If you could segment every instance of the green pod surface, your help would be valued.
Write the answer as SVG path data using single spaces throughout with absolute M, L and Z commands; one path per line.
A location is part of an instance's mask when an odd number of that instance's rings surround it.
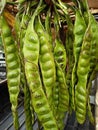
M 75 91 L 75 97 L 76 113 L 77 120 L 80 124 L 84 123 L 86 117 L 86 113 L 87 99 L 87 95 L 88 97 L 87 92 L 86 86 L 87 84 L 87 79 L 90 68 L 90 58 L 91 42 L 92 37 L 91 32 L 91 21 L 89 21 L 89 23 L 88 27 L 84 36 L 83 42 L 80 55 L 79 58 L 77 70 L 78 81 Z M 84 62 L 84 63 L 82 62 L 83 60 Z M 86 66 L 83 65 L 86 64 Z M 82 105 L 79 104 L 81 103 Z
M 62 122 L 63 118 L 60 118 L 60 113 L 61 111 L 64 116 L 64 110 L 67 111 L 64 109 L 67 109 L 65 103 L 65 102 L 69 103 L 68 102 L 65 95 L 66 95 L 65 93 L 67 92 L 66 87 L 63 83 L 64 83 L 64 78 L 63 80 L 66 66 L 66 51 L 60 39 L 56 38 L 55 41 L 54 56 L 54 58 L 57 64 L 56 65 L 56 71 L 58 86 L 57 84 L 57 89 L 54 91 L 58 90 L 58 93 L 55 93 L 54 96 L 57 97 L 58 97 L 56 100 L 54 97 L 54 103 L 57 102 L 57 106 L 56 117 L 57 123 L 60 129 L 64 126 L 64 122 Z M 62 88 L 64 89 L 64 93 L 62 93 Z M 62 97 L 64 98 L 62 99 L 60 98 L 61 96 L 62 95 L 63 95 Z M 60 103 L 64 105 L 62 107 L 60 104 Z M 62 110 L 60 108 L 61 106 Z M 63 79 L 62 77 L 63 75 Z M 62 81 L 62 85 L 61 83 Z M 65 100 L 66 98 L 66 102 Z
M 13 117 L 15 130 L 18 130 L 19 128 L 18 115 L 17 111 L 18 101 L 19 90 L 20 92 L 19 88 L 20 82 L 20 62 L 18 53 L 18 49 L 12 36 L 11 31 L 4 17 L 2 15 L 0 19 L 1 27 L 1 34 L 4 46 L 5 55 L 6 59 L 7 71 L 8 88 L 9 92 L 10 100 L 12 106 L 11 106 Z M 10 50 L 7 49 L 9 48 Z
M 39 48 L 40 44 L 39 43 L 39 39 L 37 34 L 34 29 L 34 23 L 35 17 L 38 13 L 39 8 L 41 7 L 42 1 L 43 0 L 40 0 L 40 1 L 37 8 L 34 13 L 33 16 L 30 21 L 28 25 L 24 40 L 23 55 L 24 53 L 25 63 L 25 70 L 26 78 L 28 83 L 31 96 L 31 102 L 32 106 L 38 117 L 40 122 L 41 122 L 44 129 L 48 130 L 52 129 L 54 130 L 58 130 L 55 119 L 54 118 L 53 114 L 51 110 L 46 96 L 42 87 L 39 71 L 38 65 L 39 53 Z M 46 67 L 45 67 L 46 69 L 48 68 Z
M 66 85 L 65 77 L 64 73 L 57 62 L 56 61 L 57 69 L 57 79 L 60 85 L 59 86 L 59 99 L 58 110 L 64 112 L 68 111 L 69 103 L 69 96 L 68 89 Z
M 19 35 L 18 39 L 19 37 L 20 47 L 20 52 L 21 66 L 21 83 L 24 94 L 24 104 L 25 118 L 26 130 L 32 130 L 32 120 L 34 116 L 33 114 L 35 113 L 31 112 L 31 107 L 30 109 L 31 106 L 30 101 L 31 97 L 30 96 L 30 92 L 27 84 L 25 72 L 24 63 L 23 58 L 24 60 L 23 50 L 24 42 L 23 38 L 24 39 L 26 32 L 26 31 L 30 17 L 29 19 L 29 13 L 25 13 L 25 11 L 22 17 L 22 19 L 20 25 L 20 30 L 18 31 L 20 31 Z
M 58 130 L 55 119 L 52 112 L 47 99 L 44 92 L 42 88 L 41 81 L 39 76 L 38 67 L 36 64 L 27 62 L 25 64 L 25 68 L 27 80 L 29 85 L 29 87 L 31 94 L 31 103 L 34 108 L 35 112 L 36 112 L 41 123 L 44 128 L 44 129 L 48 130 L 52 129 L 53 130 Z
M 20 34 L 19 38 L 20 46 L 20 53 L 24 53 L 23 52 L 24 40 L 24 39 L 26 32 L 27 28 L 30 18 L 29 14 L 30 15 L 29 13 L 26 14 L 25 12 L 22 17 L 22 19 L 20 25 Z M 20 54 L 22 55 L 24 54 Z
M 25 0 L 19 0 L 17 1 L 21 4 L 27 1 Z
M 51 46 L 50 48 L 51 42 L 50 44 L 47 37 L 47 33 L 46 33 L 44 28 L 42 24 L 41 23 L 40 18 L 36 20 L 36 22 L 35 29 L 39 37 L 40 45 L 40 52 L 39 61 L 41 69 L 42 76 L 45 89 L 46 94 L 49 102 L 49 104 L 53 106 L 53 89 L 55 86 L 56 77 L 56 73 L 54 59 L 53 55 L 51 51 Z
M 94 124 L 94 119 L 91 109 L 90 101 L 88 100 L 90 100 L 89 97 L 90 91 L 92 84 L 92 79 L 93 81 L 96 76 L 96 73 L 95 68 L 97 63 L 97 59 L 96 54 L 98 53 L 96 53 L 98 41 L 98 33 L 97 35 L 98 26 L 96 21 L 93 15 L 90 13 L 90 17 L 91 23 L 92 27 L 91 25 L 92 37 L 91 45 L 90 58 L 90 69 L 88 77 L 88 83 L 87 87 L 88 97 L 87 110 L 87 114 L 91 123 Z
M 89 95 L 89 89 L 91 88 L 92 84 L 92 78 L 96 76 L 92 76 L 92 74 L 89 81 L 87 88 L 88 87 L 87 91 L 88 89 L 88 95 L 87 108 L 87 114 L 90 122 L 94 125 L 95 122 L 93 114 L 91 108 L 90 100 Z M 95 75 L 95 74 L 94 73 L 94 75 Z
M 75 23 L 74 28 L 74 38 L 75 36 L 74 41 L 74 45 L 73 50 L 75 61 L 72 73 L 72 82 L 73 90 L 75 85 L 75 84 L 77 80 L 77 76 L 76 73 L 78 61 L 81 50 L 82 42 L 83 44 L 83 39 L 86 29 L 85 21 L 84 20 L 79 11 L 76 11 Z
M 30 109 L 30 105 L 31 107 L 30 102 L 30 98 L 31 100 L 30 96 L 30 92 L 28 86 L 26 86 L 28 85 L 24 86 L 24 106 L 26 118 L 25 119 L 26 126 L 26 130 L 32 130 L 32 113 Z
M 54 105 L 55 109 L 54 107 L 55 110 L 54 113 L 55 111 L 54 115 L 57 115 L 58 108 L 59 98 L 59 83 L 60 82 L 56 81 L 54 91 L 53 89 L 54 94 L 53 95 Z
M 66 51 L 63 44 L 60 39 L 56 39 L 55 42 L 56 45 L 54 49 L 54 57 L 56 61 L 59 65 L 62 70 L 64 71 L 66 67 Z
M 90 63 L 90 71 L 89 76 L 91 74 L 97 63 L 97 59 L 98 59 L 96 55 L 97 53 L 96 49 L 97 51 L 98 39 L 97 29 L 98 31 L 98 25 L 93 15 L 91 14 L 90 13 L 90 18 L 92 26 L 91 25 L 92 35 L 91 49 Z
M 95 67 L 92 71 L 92 72 L 88 78 L 87 90 L 88 96 L 87 110 L 87 114 L 91 123 L 94 124 L 95 122 L 93 114 L 91 108 L 90 100 L 89 96 L 92 85 L 92 81 L 96 78 L 97 71 L 96 70 L 96 65 Z M 91 69 L 90 70 L 91 72 Z
M 81 47 L 83 42 L 83 38 L 86 30 L 86 25 L 84 19 L 81 15 L 81 14 L 77 9 L 76 14 L 74 28 L 74 41 L 73 52 L 74 58 L 75 62 L 74 60 L 74 65 L 72 71 L 72 97 L 74 97 L 75 85 L 76 85 L 77 81 L 77 74 L 76 70 L 77 72 L 77 67 L 79 56 L 81 51 Z M 74 102 L 74 98 L 73 99 L 73 104 Z M 74 108 L 75 110 L 75 107 Z
M 51 16 L 50 7 L 49 10 L 48 9 L 45 21 L 45 30 L 47 34 L 48 40 L 50 44 L 51 51 L 53 51 L 53 39 L 51 29 Z

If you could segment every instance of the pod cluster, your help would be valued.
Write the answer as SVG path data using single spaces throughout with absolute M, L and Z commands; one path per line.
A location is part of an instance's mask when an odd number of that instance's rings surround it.
M 89 117 L 90 122 L 94 124 L 94 118 L 91 109 L 90 101 L 89 97 L 91 86 L 92 81 L 96 76 L 98 69 L 98 34 L 97 32 L 98 28 L 98 24 L 93 16 L 90 12 L 88 6 L 87 0 L 81 1 L 74 0 L 74 8 L 64 3 L 60 0 L 52 0 L 49 2 L 42 0 L 38 1 L 36 0 L 32 1 L 28 0 L 18 0 L 18 11 L 15 18 L 15 24 L 14 28 L 15 32 L 15 36 L 14 37 L 5 16 L 4 9 L 0 17 L 0 24 L 1 34 L 4 46 L 5 56 L 6 56 L 7 74 L 8 87 L 10 99 L 12 106 L 12 110 L 14 125 L 15 130 L 19 130 L 19 125 L 17 109 L 18 105 L 18 96 L 21 90 L 24 94 L 24 104 L 25 116 L 26 130 L 31 130 L 34 128 L 32 126 L 34 122 L 36 116 L 40 125 L 45 130 L 64 130 L 64 118 L 66 117 L 66 113 L 70 113 L 70 114 L 74 111 L 76 114 L 76 118 L 78 123 L 83 124 L 86 120 L 87 117 Z M 74 12 L 75 16 L 75 20 L 73 21 L 70 16 L 69 10 L 68 7 Z

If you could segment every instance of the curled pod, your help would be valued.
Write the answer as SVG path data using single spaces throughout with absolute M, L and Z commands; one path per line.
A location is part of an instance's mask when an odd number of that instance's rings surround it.
M 18 53 L 18 49 L 15 42 L 13 37 L 12 36 L 11 31 L 4 17 L 3 18 L 3 14 L 0 19 L 1 25 L 1 34 L 4 46 L 5 55 L 6 59 L 7 68 L 7 72 L 8 88 L 9 92 L 10 100 L 12 106 L 11 106 L 13 117 L 14 126 L 16 130 L 20 129 L 19 128 L 18 115 L 17 111 L 18 101 L 18 97 L 20 89 L 19 90 L 20 80 L 20 62 Z M 7 49 L 10 48 L 10 50 Z M 12 59 L 14 60 L 11 60 Z

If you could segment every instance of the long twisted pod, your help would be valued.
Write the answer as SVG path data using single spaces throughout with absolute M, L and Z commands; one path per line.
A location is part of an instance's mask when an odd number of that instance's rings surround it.
M 84 37 L 82 46 L 81 51 L 79 58 L 77 70 L 78 81 L 75 91 L 75 97 L 76 113 L 76 117 L 78 121 L 80 124 L 84 123 L 86 117 L 86 113 L 87 97 L 87 91 L 86 87 L 87 83 L 87 79 L 90 68 L 90 58 L 91 42 L 92 37 L 91 32 L 91 23 L 89 20 L 89 24 Z
M 74 36 L 73 31 L 73 25 L 71 20 L 69 16 L 68 15 L 66 16 L 68 28 L 67 32 L 68 30 L 67 34 L 68 32 L 68 38 L 67 36 L 68 40 L 68 43 L 67 41 L 68 47 L 68 51 L 69 49 L 68 53 L 67 58 L 68 56 L 68 69 L 66 75 L 66 83 L 69 89 L 70 98 L 69 96 L 70 100 L 70 103 L 71 109 L 74 109 L 74 91 L 72 87 L 72 73 L 74 60 L 73 51 Z
M 63 71 L 60 67 L 58 63 L 56 61 L 57 71 L 57 80 L 59 83 L 59 87 L 58 85 L 59 89 L 59 97 L 58 110 L 57 108 L 58 112 L 57 117 L 56 118 L 60 129 L 63 129 L 64 125 L 64 122 L 62 122 L 64 118 L 65 114 L 65 111 L 66 113 L 69 109 L 69 95 L 68 90 L 65 79 L 65 75 Z
M 72 109 L 74 109 L 74 93 L 72 87 L 71 78 L 72 80 L 72 72 L 74 60 L 73 53 L 73 46 L 74 38 L 73 29 L 73 25 L 69 15 L 68 14 L 67 8 L 65 4 L 62 2 L 60 1 L 62 0 L 58 0 L 59 4 L 58 6 L 59 6 L 64 13 L 66 21 L 67 21 L 67 26 L 68 26 L 67 30 L 66 41 L 66 46 L 65 44 L 67 56 L 68 65 L 68 69 L 66 75 L 66 85 L 68 86 L 69 90 L 69 94 L 70 96 L 69 95 L 70 101 L 71 110 Z
M 59 64 L 59 66 L 61 69 L 63 73 L 65 72 L 65 67 L 66 67 L 66 52 L 64 46 L 61 41 L 60 39 L 55 39 L 55 43 L 56 44 L 54 49 L 54 58 L 55 58 L 55 60 Z M 60 84 L 58 86 L 59 88 L 59 90 L 63 88 L 60 88 Z M 62 95 L 60 92 L 59 96 Z M 56 66 L 56 69 L 58 69 L 58 67 Z M 59 71 L 57 70 L 57 71 Z
M 74 44 L 73 48 L 74 58 L 75 60 L 72 72 L 72 91 L 74 96 L 75 86 L 76 85 L 78 78 L 77 80 L 77 75 L 76 70 L 77 72 L 77 66 L 79 58 L 80 53 L 83 40 L 84 35 L 85 33 L 86 27 L 85 22 L 83 18 L 78 10 L 76 10 L 76 14 L 74 28 Z
M 57 88 L 55 89 L 56 93 L 54 96 L 55 96 L 54 98 L 54 102 L 58 103 L 57 104 L 56 106 L 57 108 L 56 115 L 56 119 L 60 129 L 62 129 L 62 128 L 64 124 L 61 123 L 63 123 L 62 120 L 63 120 L 65 115 L 65 111 L 69 110 L 68 109 L 69 102 L 69 98 L 68 89 L 66 89 L 66 84 L 64 84 L 65 79 L 65 75 L 66 59 L 66 52 L 64 46 L 61 41 L 61 40 L 56 38 L 55 43 L 56 45 L 54 49 L 54 56 L 56 64 L 56 72 L 57 78 L 56 78 L 58 85 L 57 83 Z M 61 82 L 62 79 L 62 84 Z M 62 117 L 61 115 L 62 112 Z M 61 72 L 61 76 L 60 74 Z M 66 98 L 67 96 L 67 100 Z M 66 106 L 67 104 L 67 108 Z M 62 109 L 63 107 L 63 111 Z
M 11 105 L 12 103 L 11 110 L 12 108 L 13 119 L 15 130 L 18 130 L 19 128 L 18 115 L 17 111 L 18 101 L 19 90 L 20 92 L 19 88 L 20 82 L 20 63 L 18 54 L 18 50 L 16 46 L 15 42 L 11 34 L 11 31 L 4 17 L 3 18 L 3 14 L 0 18 L 1 28 L 1 34 L 3 41 L 5 54 L 7 67 L 7 71 L 8 87 L 10 99 Z
M 21 67 L 21 79 L 22 87 L 24 94 L 24 103 L 25 117 L 26 130 L 32 130 L 32 123 L 34 123 L 34 114 L 32 110 L 31 109 L 31 105 L 30 101 L 31 97 L 30 98 L 30 93 L 27 83 L 25 73 L 24 63 L 23 58 L 24 60 L 23 52 L 23 48 L 24 42 L 23 40 L 25 36 L 27 27 L 28 25 L 28 23 L 30 19 L 29 7 L 28 6 L 30 5 L 27 5 L 27 8 L 25 12 L 24 10 L 24 13 L 22 17 L 22 19 L 20 25 L 20 33 L 19 37 L 20 47 L 20 53 Z
M 42 3 L 42 0 L 40 0 L 39 4 L 32 17 L 28 25 L 28 26 L 24 40 L 24 45 L 23 50 L 25 61 L 25 70 L 27 81 L 28 82 L 31 95 L 31 102 L 34 109 L 37 114 L 37 115 L 45 130 L 58 130 L 55 119 L 54 120 L 53 114 L 50 107 L 48 102 L 47 97 L 46 97 L 42 87 L 41 81 L 39 73 L 38 63 L 39 53 L 39 48 L 40 46 L 38 37 L 34 29 L 34 20 Z M 47 65 L 46 63 L 45 69 L 47 69 Z
M 58 109 L 62 111 L 63 112 L 64 112 L 68 111 L 69 101 L 69 96 L 68 89 L 66 85 L 65 76 L 62 70 L 57 62 L 56 63 L 58 68 L 57 71 L 57 80 L 58 80 L 60 84 L 60 88 L 59 93 L 61 94 L 59 98 L 59 100 Z
M 55 33 L 54 52 L 54 57 L 56 65 L 56 85 L 57 85 L 54 89 L 54 103 L 56 103 L 55 110 L 56 108 L 55 115 L 58 126 L 60 130 L 64 129 L 64 123 L 65 111 L 67 111 L 63 109 L 62 111 L 62 108 L 64 107 L 60 106 L 60 104 L 63 104 L 63 106 L 66 101 L 67 103 L 65 96 L 61 102 L 61 100 L 62 96 L 61 98 L 61 94 L 63 97 L 64 93 L 63 94 L 62 91 L 62 87 L 60 86 L 62 86 L 58 79 L 59 78 L 58 75 L 58 70 L 59 72 L 58 64 L 60 68 L 60 72 L 61 70 L 64 77 L 65 76 L 66 60 L 66 51 L 62 42 L 60 38 L 59 29 L 60 31 L 60 22 L 59 24 L 60 20 L 59 22 L 60 19 L 59 14 L 58 14 L 56 6 L 54 6 L 55 11 L 54 14 L 54 21 Z M 67 89 L 63 89 L 65 92 L 66 94 L 66 90 Z M 66 106 L 65 104 L 65 108 L 66 110 Z M 64 87 L 66 88 L 66 86 Z M 59 108 L 61 107 L 61 109 Z
M 52 43 L 49 43 L 46 32 L 45 31 L 41 23 L 40 19 L 37 19 L 35 27 L 36 29 L 36 31 L 39 37 L 40 43 L 40 52 L 39 61 L 41 69 L 42 76 L 44 85 L 47 98 L 51 107 L 51 104 L 53 107 L 53 89 L 55 85 L 56 78 L 55 65 L 53 55 L 51 51 L 51 49 L 50 44 Z

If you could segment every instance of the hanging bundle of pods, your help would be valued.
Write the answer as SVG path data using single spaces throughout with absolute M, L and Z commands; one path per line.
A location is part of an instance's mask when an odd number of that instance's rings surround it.
M 64 130 L 64 119 L 66 115 L 66 112 L 70 113 L 75 112 L 78 123 L 83 124 L 86 120 L 87 117 L 89 117 L 90 122 L 94 124 L 94 118 L 91 109 L 90 100 L 89 98 L 92 81 L 96 76 L 98 63 L 98 36 L 97 32 L 98 28 L 98 25 L 95 19 L 89 10 L 87 0 L 73 0 L 74 4 L 74 8 L 65 3 L 60 0 L 53 0 L 49 1 L 41 0 L 33 0 L 35 1 L 27 0 L 18 0 L 18 12 L 15 18 L 15 24 L 14 28 L 16 36 L 13 36 L 5 15 L 5 8 L 2 12 L 0 18 L 0 24 L 1 34 L 4 46 L 5 54 L 6 58 L 7 72 L 8 88 L 10 97 L 10 101 L 12 105 L 12 110 L 14 126 L 15 130 L 19 130 L 19 125 L 17 109 L 18 105 L 18 96 L 21 90 L 24 94 L 24 104 L 25 116 L 26 130 L 31 130 L 35 119 L 35 115 L 37 115 L 38 120 L 43 128 L 45 130 Z M 74 23 L 72 20 L 68 8 L 72 9 L 75 15 Z M 64 29 L 66 25 L 66 30 Z

